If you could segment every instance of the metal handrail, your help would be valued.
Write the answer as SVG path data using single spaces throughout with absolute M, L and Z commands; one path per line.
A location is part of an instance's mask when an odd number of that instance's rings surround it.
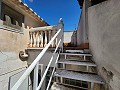
M 35 80 L 34 81 L 35 84 L 33 86 L 34 87 L 34 90 L 38 90 L 39 88 L 41 88 L 41 85 L 39 85 L 39 87 L 37 88 L 38 82 L 37 79 L 38 79 L 37 74 L 38 74 L 38 65 L 40 60 L 40 61 L 44 54 L 45 54 L 45 52 L 46 52 L 52 43 L 60 33 L 60 32 L 62 32 L 62 29 L 59 29 L 58 31 L 46 46 L 36 58 L 33 62 L 27 69 L 24 73 L 20 78 L 15 84 L 12 88 L 11 90 L 17 90 L 24 80 L 27 78 L 27 76 L 29 76 L 29 74 L 31 73 L 34 68 L 34 73 L 35 75 L 34 75 L 35 77 L 34 78 Z M 64 40 L 62 38 L 63 35 L 60 37 L 60 40 Z M 58 47 L 59 46 L 59 43 L 58 43 L 58 46 L 56 47 L 56 50 L 57 50 Z M 41 79 L 41 82 L 43 82 L 44 81 L 44 79 Z M 42 78 L 44 78 L 46 74 Z M 47 72 L 47 70 L 45 72 Z M 52 58 L 54 58 L 52 57 Z M 62 33 L 63 34 L 63 33 Z M 56 52 L 56 51 L 55 52 Z M 37 74 L 36 73 L 37 73 Z
M 53 56 L 52 56 L 46 69 L 40 82 L 37 88 L 37 90 L 39 90 L 41 87 L 46 75 L 49 68 L 52 62 L 53 58 L 53 57 L 55 54 L 60 44 L 61 40 L 61 38 L 53 54 Z M 57 56 L 57 58 L 58 58 L 58 57 Z M 55 66 L 55 65 L 54 64 L 54 66 Z

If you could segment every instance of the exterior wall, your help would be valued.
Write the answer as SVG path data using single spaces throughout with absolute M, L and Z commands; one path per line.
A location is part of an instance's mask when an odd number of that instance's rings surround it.
M 83 38 L 84 34 L 83 36 L 85 29 L 85 3 L 84 3 L 81 16 L 78 24 L 77 35 L 77 45 L 79 45 L 83 43 L 84 37 Z
M 67 31 L 69 32 L 64 32 L 64 43 L 71 43 L 71 38 L 73 34 L 73 31 Z
M 120 54 L 120 18 L 120 1 L 118 0 L 110 0 L 106 1 L 91 7 L 89 7 L 88 12 L 88 16 L 89 34 L 89 40 L 90 48 L 92 52 L 94 61 L 97 63 L 98 67 L 98 71 L 101 76 L 105 79 L 107 84 L 108 84 L 109 90 L 120 90 Z
M 88 15 L 87 11 L 88 7 L 92 4 L 88 1 L 90 0 L 84 0 L 82 11 L 82 13 L 78 24 L 77 33 L 77 45 L 80 45 L 84 43 L 88 43 L 88 23 L 87 25 Z
M 24 29 L 23 32 L 23 34 L 13 32 L 2 29 L 0 31 L 0 57 L 1 57 L 0 60 L 0 84 L 1 90 L 7 90 L 8 88 L 10 78 L 9 80 L 9 78 L 13 75 L 24 70 L 25 70 L 25 69 L 27 66 L 27 62 L 24 62 L 19 59 L 19 53 L 20 51 L 24 51 L 27 47 L 27 46 L 29 39 L 29 31 L 28 29 Z M 0 20 L 0 27 L 3 23 L 4 22 Z M 15 77 L 14 80 L 16 80 Z

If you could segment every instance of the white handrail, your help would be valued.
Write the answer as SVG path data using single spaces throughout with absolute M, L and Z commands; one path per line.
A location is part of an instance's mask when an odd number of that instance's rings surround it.
M 50 66 L 54 57 L 54 55 L 56 52 L 60 44 L 61 40 L 61 38 L 54 52 L 52 57 L 51 58 L 49 63 L 46 69 L 40 82 L 37 88 L 37 90 L 39 90 L 41 87 L 45 77 Z
M 52 78 L 54 74 L 56 66 L 57 63 L 59 58 L 59 54 L 58 54 L 54 67 L 52 71 L 52 73 L 50 79 L 48 83 L 47 88 L 46 90 L 49 90 L 50 85 L 52 80 Z
M 22 83 L 27 77 L 28 75 L 29 77 L 29 75 L 35 67 L 37 64 L 41 59 L 50 46 L 52 43 L 62 30 L 63 29 L 59 29 L 58 31 L 50 41 L 46 46 L 36 58 L 33 62 L 24 73 L 20 78 L 15 84 L 12 88 L 11 90 L 17 90 Z

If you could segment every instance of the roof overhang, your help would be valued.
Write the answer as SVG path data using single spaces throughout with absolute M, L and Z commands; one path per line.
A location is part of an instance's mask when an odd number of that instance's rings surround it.
M 10 2 L 12 2 L 18 6 L 23 10 L 36 19 L 41 22 L 45 24 L 43 25 L 49 26 L 49 24 L 42 19 L 44 18 L 42 18 L 35 12 L 30 8 L 29 8 L 27 4 L 24 3 L 20 0 L 10 0 Z
M 89 0 L 93 6 L 94 5 L 95 5 L 104 1 L 107 1 L 105 0 Z M 80 6 L 81 9 L 83 6 L 84 0 L 77 0 Z
M 80 8 L 82 8 L 84 0 L 77 0 L 80 6 Z

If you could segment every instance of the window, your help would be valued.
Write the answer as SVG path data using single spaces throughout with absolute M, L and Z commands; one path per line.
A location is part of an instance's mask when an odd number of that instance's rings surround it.
M 6 16 L 10 16 L 9 17 L 11 20 L 11 24 L 16 25 L 17 21 L 18 23 L 19 24 L 17 25 L 22 26 L 22 23 L 24 23 L 24 15 L 23 15 L 20 13 L 16 11 L 10 7 L 3 3 L 2 2 L 2 6 L 1 19 L 4 21 L 6 21 Z

